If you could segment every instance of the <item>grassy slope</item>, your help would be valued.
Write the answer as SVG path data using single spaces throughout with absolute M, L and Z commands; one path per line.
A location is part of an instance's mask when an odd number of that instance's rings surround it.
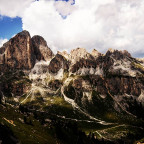
M 56 140 L 53 135 L 51 131 L 48 127 L 46 128 L 40 124 L 40 122 L 36 120 L 31 116 L 28 119 L 30 120 L 31 119 L 33 125 L 26 124 L 21 122 L 22 121 L 18 119 L 20 118 L 23 119 L 24 117 L 24 115 L 18 112 L 19 111 L 9 106 L 6 107 L 8 108 L 4 108 L 4 107 L 0 105 L 0 123 L 5 125 L 9 127 L 13 132 L 17 138 L 21 141 L 22 144 L 34 144 L 38 143 L 43 144 L 47 143 L 54 144 L 56 143 Z M 12 120 L 14 123 L 14 125 L 13 125 L 6 120 Z M 17 126 L 14 126 L 15 125 Z

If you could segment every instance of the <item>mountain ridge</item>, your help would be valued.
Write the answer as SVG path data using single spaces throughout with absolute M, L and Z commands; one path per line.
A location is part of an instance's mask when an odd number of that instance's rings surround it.
M 99 53 L 95 48 L 90 54 L 83 48 L 79 48 L 73 49 L 69 54 L 65 51 L 54 54 L 47 44 L 43 37 L 36 35 L 31 38 L 29 32 L 23 31 L 11 39 L 0 48 L 0 103 L 5 105 L 9 104 L 15 107 L 24 107 L 28 111 L 39 112 L 47 115 L 44 118 L 46 119 L 56 116 L 56 119 L 75 120 L 77 123 L 86 122 L 90 127 L 92 131 L 92 125 L 88 123 L 100 124 L 101 127 L 116 124 L 120 124 L 135 126 L 134 121 L 138 126 L 144 119 L 144 64 L 142 60 L 132 57 L 130 53 L 125 50 L 121 51 L 110 49 L 104 54 Z M 110 136 L 100 131 L 106 137 L 111 139 L 111 134 Z M 119 138 L 125 135 L 120 131 L 120 136 L 116 135 Z M 81 126 L 85 129 L 85 125 Z M 47 114 L 51 116 L 49 118 Z

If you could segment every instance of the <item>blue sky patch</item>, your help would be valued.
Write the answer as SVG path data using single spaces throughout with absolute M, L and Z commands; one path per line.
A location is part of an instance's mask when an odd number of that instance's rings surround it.
M 21 31 L 22 31 L 22 23 L 21 18 L 18 17 L 14 18 L 7 17 L 5 16 L 1 16 L 0 21 L 0 38 L 4 39 L 7 38 L 5 39 L 10 39 L 11 37 Z
M 12 18 L 5 16 L 1 16 L 0 14 L 0 39 L 9 39 L 14 35 L 22 31 L 22 19 L 20 17 Z M 68 17 L 66 16 L 62 16 L 63 19 L 65 19 Z M 61 0 L 63 1 L 67 1 L 67 2 L 70 0 Z M 75 2 L 75 0 L 73 0 L 74 2 L 72 5 L 76 3 Z M 58 1 L 60 0 L 56 0 L 54 1 Z M 38 1 L 40 0 L 35 0 Z

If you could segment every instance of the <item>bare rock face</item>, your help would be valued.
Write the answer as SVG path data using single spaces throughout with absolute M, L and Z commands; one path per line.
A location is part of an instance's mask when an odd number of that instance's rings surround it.
M 111 56 L 117 60 L 123 59 L 127 57 L 131 57 L 131 54 L 127 51 L 126 50 L 122 51 L 117 50 L 113 49 L 110 48 L 107 52 L 105 56 L 110 57 Z
M 126 51 L 120 51 L 112 49 L 109 49 L 105 55 L 103 55 L 96 50 L 94 49 L 91 53 L 91 54 L 89 53 L 84 49 L 79 48 L 72 51 L 70 57 L 71 55 L 72 61 L 71 59 L 72 63 L 70 71 L 73 73 L 76 73 L 77 71 L 77 74 L 82 73 L 89 74 L 102 75 L 103 73 L 104 72 L 107 76 L 107 73 L 127 73 L 127 75 L 132 75 L 126 72 L 130 69 L 131 69 L 131 55 Z M 72 62 L 75 60 L 75 63 Z M 134 73 L 133 70 L 132 73 Z
M 120 76 L 102 77 L 94 75 L 85 75 L 87 76 L 82 76 L 78 78 L 73 80 L 65 89 L 65 93 L 68 97 L 73 99 L 76 103 L 85 109 L 89 111 L 89 113 L 93 114 L 94 115 L 96 113 L 86 108 L 89 108 L 87 107 L 97 110 L 98 107 L 98 114 L 101 109 L 102 105 L 105 110 L 103 112 L 109 111 L 111 108 L 116 111 L 120 109 L 115 108 L 115 103 L 116 105 L 117 101 L 120 103 L 123 108 L 128 110 L 132 113 L 136 115 L 131 108 L 135 107 L 136 106 L 134 102 L 138 101 L 139 104 L 139 99 L 143 94 L 143 83 L 141 80 L 134 77 L 127 77 L 123 76 L 119 77 Z M 138 109 L 141 110 L 141 106 L 139 105 L 138 104 Z
M 5 57 L 4 56 L 6 48 L 7 47 L 9 43 L 7 41 L 0 49 L 0 65 L 2 68 L 2 66 L 4 63 Z M 0 69 L 1 69 L 1 68 L 0 68 Z
M 122 53 L 126 56 L 131 57 L 131 55 L 127 50 L 123 50 Z
M 103 54 L 99 53 L 96 49 L 93 49 L 91 53 L 92 56 L 96 58 L 102 55 Z
M 69 63 L 62 55 L 58 54 L 51 60 L 51 61 L 48 68 L 50 73 L 58 73 L 58 72 L 61 68 L 65 70 L 63 71 L 68 71 L 69 67 Z
M 58 51 L 57 53 L 61 55 L 67 59 L 69 60 L 70 55 L 66 52 L 68 51 L 64 51 L 62 52 Z
M 16 69 L 30 69 L 34 66 L 35 62 L 36 59 L 34 54 L 34 50 L 32 46 L 31 38 L 29 32 L 25 31 L 19 33 L 14 37 L 9 40 L 6 44 L 4 44 L 0 53 L 1 53 L 0 63 L 4 65 L 5 68 Z
M 25 93 L 29 91 L 31 87 L 31 82 L 25 75 L 22 71 L 18 71 L 12 72 L 14 71 L 8 71 L 10 72 L 6 72 L 1 76 L 0 85 L 0 99 L 4 97 L 7 98 L 5 97 L 21 96 Z
M 92 68 L 96 68 L 97 64 L 96 66 L 96 61 L 94 60 L 84 59 L 80 59 L 79 61 L 74 64 L 71 68 L 71 72 L 73 73 L 77 72 L 81 67 L 81 69 L 84 68 L 88 68 L 88 69 Z
M 46 61 L 52 59 L 52 58 L 54 55 L 50 48 L 47 46 L 47 42 L 45 41 L 43 37 L 37 35 L 37 36 L 32 37 L 32 45 L 34 49 L 34 52 L 36 56 L 36 59 L 40 61 L 41 60 L 45 60 Z
M 91 56 L 86 50 L 85 48 L 76 48 L 78 49 L 73 49 L 70 53 L 70 59 L 72 63 L 74 63 L 78 61 L 83 58 L 86 59 L 90 58 Z
M 137 60 L 144 64 L 144 58 L 137 58 Z
M 0 48 L 0 71 L 4 71 L 10 69 L 29 70 L 33 68 L 36 62 L 37 59 L 38 61 L 43 60 L 48 61 L 46 60 L 51 60 L 54 55 L 50 48 L 47 45 L 46 41 L 40 36 L 34 36 L 32 39 L 28 31 L 23 31 L 19 33 L 14 37 L 12 38 L 7 42 Z
M 53 80 L 55 81 L 50 81 L 49 86 L 52 90 L 56 90 L 62 86 L 62 82 L 58 80 Z

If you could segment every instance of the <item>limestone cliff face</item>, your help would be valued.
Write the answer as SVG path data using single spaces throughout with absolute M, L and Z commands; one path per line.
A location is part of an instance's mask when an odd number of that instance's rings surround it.
M 127 51 L 126 50 L 122 51 L 117 50 L 113 49 L 109 49 L 106 53 L 105 56 L 110 57 L 111 56 L 117 60 L 123 59 L 129 57 L 131 57 L 131 54 Z
M 138 62 L 139 60 L 144 66 L 144 58 L 137 58 Z
M 96 58 L 102 55 L 103 54 L 99 53 L 96 49 L 93 49 L 91 53 L 92 56 Z
M 139 97 L 141 93 L 144 86 L 142 83 L 142 81 L 135 78 L 129 77 L 117 77 L 119 76 L 107 77 L 103 78 L 99 76 L 89 75 L 91 76 L 84 76 L 79 78 L 75 80 L 74 81 L 72 85 L 73 88 L 78 91 L 85 92 L 87 91 L 88 92 L 92 91 L 94 89 L 101 95 L 105 95 L 105 97 L 108 93 L 108 91 L 113 95 L 117 96 L 118 95 L 125 95 L 123 94 L 132 95 L 138 97 Z M 76 94 L 75 95 L 76 97 Z
M 140 105 L 144 103 L 142 100 L 144 96 L 143 94 L 144 86 L 143 80 L 133 77 L 117 76 L 105 77 L 93 75 L 87 75 L 74 79 L 65 89 L 65 93 L 68 97 L 72 99 L 81 107 L 94 116 L 101 116 L 101 113 L 111 112 L 116 110 L 116 111 L 120 112 L 127 111 L 127 110 L 131 113 L 135 115 L 138 115 L 132 110 L 136 107 L 138 111 L 142 111 L 142 106 Z M 141 117 L 143 117 L 142 114 Z
M 29 70 L 33 68 L 36 62 L 36 60 L 40 61 L 41 60 L 45 60 L 45 61 L 49 60 L 53 57 L 53 53 L 47 45 L 46 41 L 40 36 L 34 36 L 32 39 L 28 31 L 23 31 L 19 33 L 14 37 L 12 38 L 0 48 L 0 70 L 3 71 L 7 69 L 16 69 L 25 70 Z
M 69 68 L 69 62 L 64 58 L 66 57 L 61 56 L 63 55 L 57 54 L 51 61 L 48 67 L 50 73 L 54 73 L 52 74 L 59 73 L 57 72 L 61 69 L 63 69 L 63 70 L 68 72 Z
M 36 57 L 36 59 L 40 61 L 41 60 L 45 60 L 46 61 L 52 59 L 52 58 L 54 55 L 50 48 L 47 46 L 47 42 L 45 41 L 43 37 L 37 35 L 37 36 L 32 37 L 32 45 L 34 49 L 34 53 Z
M 58 51 L 57 53 L 61 55 L 67 59 L 68 61 L 70 57 L 70 54 L 67 53 L 67 51 L 61 51 L 63 52 Z
M 88 53 L 85 48 L 76 48 L 78 49 L 73 49 L 70 53 L 70 60 L 72 63 L 73 64 L 80 60 L 82 58 L 86 59 L 91 58 L 91 54 Z
M 34 66 L 35 62 L 34 50 L 32 46 L 31 38 L 29 32 L 25 31 L 19 33 L 13 38 L 8 41 L 3 47 L 3 53 L 1 52 L 2 58 L 1 65 L 2 63 L 5 67 L 13 69 L 30 69 Z
M 94 74 L 98 72 L 99 74 L 99 69 L 101 72 L 100 68 L 101 70 L 101 63 L 102 65 L 101 61 L 100 63 L 98 62 L 102 60 L 100 60 L 102 56 L 102 54 L 98 52 L 98 51 L 94 49 L 91 53 L 87 52 L 86 49 L 82 48 L 79 48 L 72 50 L 69 55 L 69 60 L 71 63 L 69 72 L 70 71 L 72 73 L 81 75 L 86 74 Z

